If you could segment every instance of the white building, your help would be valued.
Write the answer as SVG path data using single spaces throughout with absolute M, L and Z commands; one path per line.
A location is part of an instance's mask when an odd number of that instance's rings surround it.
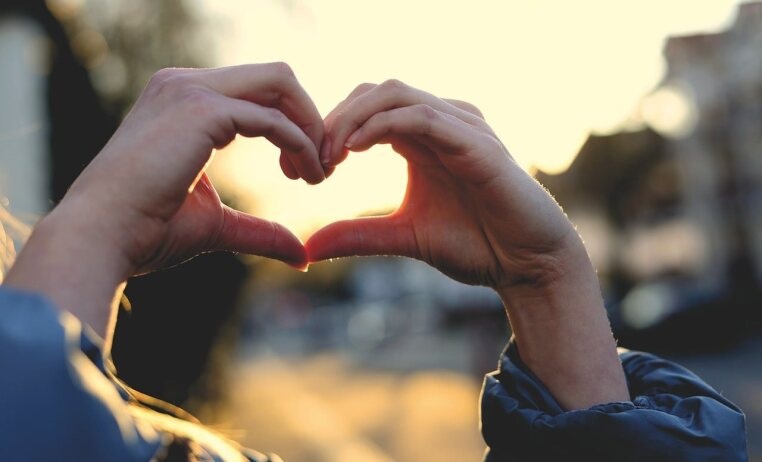
M 48 119 L 45 100 L 48 56 L 47 38 L 41 29 L 32 21 L 12 16 L 0 19 L 0 195 L 3 204 L 15 216 L 30 223 L 50 208 L 49 177 Z

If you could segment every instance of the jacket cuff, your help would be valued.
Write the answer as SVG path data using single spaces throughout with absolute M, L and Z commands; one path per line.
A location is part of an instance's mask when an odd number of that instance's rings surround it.
M 620 356 L 630 392 L 631 401 L 600 404 L 584 410 L 564 411 L 542 383 L 520 359 L 517 346 L 512 338 L 501 357 L 499 369 L 485 377 L 481 400 L 482 433 L 489 448 L 486 458 L 487 462 L 506 461 L 568 460 L 578 457 L 582 460 L 623 460 L 680 461 L 709 460 L 746 461 L 745 418 L 740 409 L 723 397 L 692 372 L 674 363 L 643 352 L 623 351 Z

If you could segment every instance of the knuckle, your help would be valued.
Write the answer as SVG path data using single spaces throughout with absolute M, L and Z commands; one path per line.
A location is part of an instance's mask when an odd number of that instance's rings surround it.
M 440 117 L 440 113 L 432 107 L 425 104 L 414 105 L 413 109 L 418 119 L 418 132 L 424 135 L 428 135 L 432 133 L 435 123 Z
M 156 93 L 162 92 L 169 88 L 175 88 L 181 85 L 188 80 L 183 78 L 185 74 L 182 69 L 172 68 L 164 68 L 153 74 L 147 85 L 147 89 Z
M 269 96 L 268 105 L 279 106 L 282 104 L 282 100 L 290 94 L 294 94 L 298 89 L 299 83 L 293 70 L 290 65 L 284 62 L 274 62 L 264 65 L 271 69 L 270 70 L 273 81 L 273 87 Z
M 282 77 L 289 78 L 295 78 L 295 74 L 293 70 L 290 65 L 285 62 L 273 62 L 268 65 L 271 66 L 274 73 Z
M 164 68 L 155 72 L 150 79 L 149 83 L 154 85 L 161 84 L 165 82 L 176 75 L 181 71 L 175 68 Z
M 420 104 L 415 106 L 415 110 L 419 117 L 423 118 L 424 120 L 431 121 L 437 120 L 441 114 L 439 112 L 430 106 L 425 104 Z
M 219 111 L 212 110 L 214 107 L 212 94 L 207 90 L 197 86 L 188 85 L 180 83 L 175 95 L 176 99 L 184 111 L 187 111 L 195 116 L 200 116 L 204 115 L 208 117 L 219 113 Z
M 264 134 L 266 136 L 270 136 L 276 133 L 288 118 L 280 111 L 274 108 L 264 107 L 267 122 L 263 128 Z
M 328 126 L 329 131 L 334 127 L 342 125 L 347 117 L 347 112 L 346 108 L 341 108 L 343 109 L 338 110 L 332 115 L 332 119 Z
M 388 79 L 380 85 L 384 90 L 397 93 L 404 91 L 408 88 L 407 84 L 397 79 Z
M 485 133 L 480 138 L 480 143 L 483 148 L 489 151 L 493 152 L 505 152 L 507 155 L 507 151 L 504 146 L 502 142 L 496 137 Z
M 234 120 L 229 113 L 218 108 L 214 105 L 203 103 L 204 98 L 199 96 L 198 105 L 193 106 L 189 106 L 188 112 L 199 125 L 199 130 L 202 130 L 210 136 L 216 148 L 221 148 L 225 146 L 234 139 L 237 133 L 237 126 Z
M 465 101 L 457 100 L 450 100 L 453 105 L 482 119 L 484 119 L 484 115 L 480 109 L 475 105 L 471 103 Z
M 285 122 L 287 118 L 281 111 L 275 108 L 265 107 L 266 112 L 269 119 L 272 123 L 277 124 L 281 124 Z
M 351 93 L 352 96 L 359 95 L 367 92 L 376 87 L 377 85 L 370 83 L 363 83 L 355 87 L 355 88 Z

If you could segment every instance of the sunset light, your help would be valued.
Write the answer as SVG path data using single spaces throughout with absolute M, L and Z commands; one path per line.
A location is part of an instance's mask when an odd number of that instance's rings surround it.
M 640 100 L 656 87 L 663 75 L 662 43 L 670 35 L 719 30 L 733 19 L 735 0 L 693 3 L 688 1 L 623 3 L 588 0 L 581 2 L 448 2 L 391 0 L 381 3 L 297 0 L 202 2 L 213 22 L 219 66 L 250 62 L 284 61 L 290 64 L 324 116 L 362 82 L 380 83 L 392 77 L 440 96 L 465 100 L 477 105 L 514 156 L 524 167 L 558 173 L 567 167 L 590 132 L 605 133 L 624 128 L 636 128 L 642 124 L 638 110 Z M 237 142 L 218 157 L 212 171 L 214 181 L 233 196 L 239 205 L 293 228 L 303 239 L 314 229 L 336 219 L 394 209 L 403 195 L 406 181 L 404 161 L 384 146 L 353 156 L 326 182 L 316 187 L 288 180 L 280 173 L 275 149 L 258 140 Z
M 0 350 L 0 444 L 4 460 L 232 460 L 334 462 L 564 460 L 762 460 L 762 96 L 762 0 L 545 0 L 10 0 L 0 3 Z

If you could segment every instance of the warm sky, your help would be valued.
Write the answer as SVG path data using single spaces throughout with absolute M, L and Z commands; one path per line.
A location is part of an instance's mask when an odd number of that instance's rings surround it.
M 499 136 L 522 165 L 554 172 L 565 169 L 590 131 L 605 133 L 637 121 L 638 103 L 659 82 L 664 70 L 661 47 L 667 35 L 719 30 L 733 20 L 737 0 L 643 0 L 635 1 L 583 0 L 573 1 L 481 0 L 459 1 L 429 0 L 341 1 L 337 0 L 201 0 L 218 29 L 217 65 L 251 62 L 288 61 L 324 116 L 358 84 L 396 78 L 437 95 L 467 100 L 480 107 Z M 384 147 L 354 155 L 325 183 L 317 187 L 290 181 L 279 172 L 276 150 L 262 141 L 239 141 L 217 157 L 212 176 L 222 188 L 233 186 L 259 215 L 282 222 L 304 238 L 317 226 L 366 211 L 393 208 L 403 195 L 406 179 L 403 160 Z

